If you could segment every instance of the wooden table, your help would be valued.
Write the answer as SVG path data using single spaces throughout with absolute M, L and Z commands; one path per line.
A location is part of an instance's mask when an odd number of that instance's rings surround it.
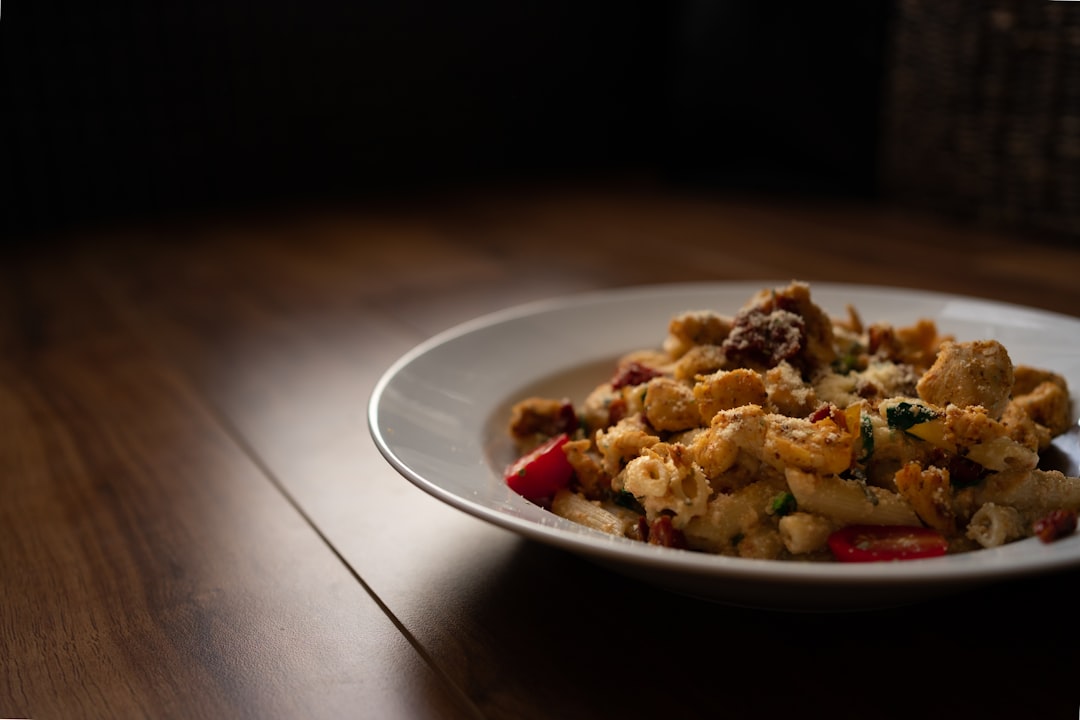
M 617 575 L 568 553 L 531 542 L 444 505 L 403 480 L 378 454 L 366 425 L 366 404 L 378 376 L 402 353 L 439 330 L 512 304 L 589 289 L 673 281 L 751 279 L 861 282 L 955 292 L 1080 314 L 1080 244 L 970 229 L 889 207 L 833 201 L 712 196 L 633 186 L 480 190 L 148 224 L 25 243 L 4 256 L 0 288 L 0 601 L 0 716 L 44 718 L 535 718 L 786 717 L 812 707 L 830 717 L 1075 717 L 1080 700 L 1074 573 L 991 587 L 914 606 L 860 613 L 795 614 L 741 609 L 684 597 Z

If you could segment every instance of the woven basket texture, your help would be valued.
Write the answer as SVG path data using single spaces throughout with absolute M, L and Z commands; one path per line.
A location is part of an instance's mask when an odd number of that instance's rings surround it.
M 898 0 L 893 23 L 882 132 L 881 185 L 887 195 L 901 201 L 1001 228 L 1025 229 L 1080 240 L 1080 3 L 1040 0 Z

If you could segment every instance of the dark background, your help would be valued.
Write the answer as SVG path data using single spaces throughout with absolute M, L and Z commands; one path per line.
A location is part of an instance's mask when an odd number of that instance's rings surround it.
M 216 209 L 250 208 L 316 199 L 366 197 L 474 183 L 644 176 L 675 185 L 874 197 L 877 190 L 881 103 L 891 3 L 871 0 L 832 2 L 497 2 L 493 0 L 364 2 L 346 0 L 92 3 L 49 0 L 7 0 L 0 19 L 0 192 L 4 233 L 24 236 Z

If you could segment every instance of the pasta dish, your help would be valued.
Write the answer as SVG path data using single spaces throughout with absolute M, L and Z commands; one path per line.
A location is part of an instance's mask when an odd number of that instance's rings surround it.
M 520 456 L 505 472 L 510 488 L 571 521 L 632 540 L 714 554 L 767 559 L 833 561 L 905 560 L 993 547 L 1035 535 L 1047 543 L 1074 533 L 1080 503 L 1080 479 L 1040 465 L 1040 456 L 1074 423 L 1066 378 L 1052 371 L 1013 363 L 1006 348 L 996 340 L 959 339 L 941 334 L 933 321 L 921 318 L 906 326 L 864 321 L 851 305 L 843 318 L 831 318 L 812 301 L 810 285 L 795 281 L 785 287 L 762 289 L 732 314 L 694 309 L 674 316 L 655 348 L 629 353 L 577 404 L 567 398 L 527 397 L 514 404 L 507 426 Z

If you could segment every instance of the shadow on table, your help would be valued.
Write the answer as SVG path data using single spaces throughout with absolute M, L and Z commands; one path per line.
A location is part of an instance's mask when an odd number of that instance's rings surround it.
M 1073 650 L 1080 634 L 1070 620 L 1073 605 L 1065 577 L 1050 577 L 967 592 L 908 607 L 852 613 L 783 613 L 731 607 L 679 595 L 628 579 L 572 555 L 530 542 L 523 542 L 488 587 L 497 588 L 468 610 L 483 628 L 490 657 L 471 663 L 465 679 L 471 693 L 520 712 L 515 703 L 544 703 L 535 709 L 535 717 L 657 717 L 659 713 L 710 708 L 740 718 L 780 710 L 827 709 L 831 718 L 985 716 L 1013 712 L 1032 717 L 1062 717 L 1076 709 Z

